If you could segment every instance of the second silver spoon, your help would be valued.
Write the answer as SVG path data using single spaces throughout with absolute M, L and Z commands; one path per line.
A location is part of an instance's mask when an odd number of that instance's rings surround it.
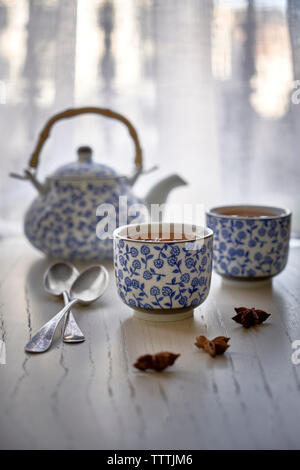
M 50 294 L 58 297 L 62 295 L 64 300 L 64 304 L 67 305 L 70 301 L 70 290 L 72 285 L 78 277 L 79 273 L 75 267 L 69 263 L 63 262 L 58 262 L 51 265 L 47 270 L 44 276 L 44 289 Z M 76 322 L 71 309 L 66 315 L 63 330 L 63 342 L 74 343 L 85 341 L 85 337 Z

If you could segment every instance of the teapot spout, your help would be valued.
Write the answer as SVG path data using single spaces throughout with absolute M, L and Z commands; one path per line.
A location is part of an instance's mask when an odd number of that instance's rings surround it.
M 171 191 L 177 187 L 187 185 L 186 181 L 182 179 L 179 175 L 174 174 L 164 179 L 158 183 L 154 185 L 146 196 L 145 201 L 146 205 L 150 208 L 151 204 L 162 204 L 166 201 L 168 196 Z

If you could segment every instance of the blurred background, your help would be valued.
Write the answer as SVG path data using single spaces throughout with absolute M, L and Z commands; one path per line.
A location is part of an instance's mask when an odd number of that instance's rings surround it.
M 300 235 L 299 179 L 300 105 L 292 100 L 300 74 L 300 1 L 295 0 L 97 0 L 0 0 L 0 160 L 1 164 L 0 232 L 2 236 L 22 232 L 22 216 L 36 193 L 29 183 L 8 178 L 9 171 L 23 173 L 42 127 L 52 115 L 67 108 L 89 105 L 111 108 L 126 115 L 137 128 L 144 152 L 145 167 L 159 166 L 159 171 L 141 177 L 135 190 L 141 195 L 161 176 L 177 172 L 188 182 L 188 186 L 179 188 L 171 194 L 169 202 L 204 203 L 206 208 L 218 204 L 250 202 L 290 207 L 294 211 L 293 234 Z M 42 152 L 38 174 L 42 179 L 61 165 L 76 158 L 76 150 L 79 145 L 92 145 L 95 160 L 114 166 L 122 173 L 130 174 L 133 169 L 133 145 L 123 125 L 98 116 L 83 116 L 56 124 Z

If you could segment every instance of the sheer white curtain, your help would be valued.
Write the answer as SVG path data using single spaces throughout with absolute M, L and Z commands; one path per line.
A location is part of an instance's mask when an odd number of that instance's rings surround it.
M 293 230 L 300 234 L 300 211 L 297 206 L 300 167 L 298 154 L 299 142 L 299 108 L 291 102 L 293 81 L 300 78 L 299 26 L 300 6 L 296 1 L 267 1 L 131 0 L 110 1 L 106 0 L 35 0 L 2 0 L 0 4 L 0 73 L 1 93 L 0 114 L 1 158 L 1 198 L 0 207 L 1 233 L 15 233 L 22 230 L 22 216 L 35 194 L 29 184 L 7 178 L 8 171 L 21 172 L 27 164 L 41 127 L 52 114 L 69 107 L 88 105 L 110 107 L 126 115 L 138 129 L 144 151 L 145 168 L 159 164 L 158 172 L 142 177 L 135 187 L 140 196 L 158 179 L 171 173 L 177 173 L 188 182 L 188 186 L 179 188 L 172 193 L 169 200 L 173 203 L 202 203 L 207 207 L 221 203 L 253 202 L 290 207 L 294 212 Z M 86 144 L 93 146 L 95 159 L 114 166 L 122 173 L 130 173 L 133 163 L 133 147 L 126 131 L 121 125 L 98 117 L 88 116 L 56 125 L 43 151 L 39 173 L 42 178 L 61 164 L 76 158 L 75 151 L 79 145 Z

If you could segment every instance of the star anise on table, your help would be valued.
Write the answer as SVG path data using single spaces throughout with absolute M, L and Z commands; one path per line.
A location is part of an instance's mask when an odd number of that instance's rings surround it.
M 240 308 L 235 308 L 236 313 L 237 313 L 232 319 L 243 326 L 243 327 L 247 328 L 263 323 L 270 315 L 270 314 L 262 310 L 257 309 L 253 308 L 239 307 Z
M 231 339 L 223 336 L 219 336 L 211 340 L 208 339 L 204 336 L 197 336 L 196 339 L 195 345 L 199 348 L 201 348 L 206 352 L 212 357 L 223 354 L 230 345 L 226 343 Z
M 140 370 L 144 371 L 147 369 L 152 369 L 159 372 L 163 370 L 169 366 L 173 365 L 176 360 L 181 354 L 176 354 L 169 352 L 161 352 L 153 355 L 147 354 L 139 357 L 134 365 L 134 367 Z

